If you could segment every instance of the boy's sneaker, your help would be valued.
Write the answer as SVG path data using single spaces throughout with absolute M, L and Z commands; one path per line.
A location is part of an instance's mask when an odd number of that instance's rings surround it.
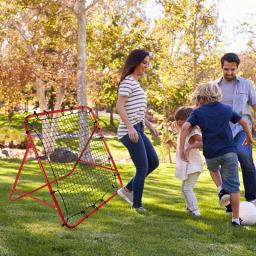
M 227 204 L 229 205 L 226 205 L 226 213 L 228 214 L 232 214 L 232 209 L 231 204 Z
M 232 223 L 231 221 L 232 226 L 242 226 L 242 220 L 243 219 L 239 218 L 239 222 L 233 220 Z
M 230 204 L 230 195 L 226 190 L 222 189 L 219 193 L 219 200 L 220 206 L 225 206 L 229 204 Z
M 126 189 L 123 187 L 117 190 L 117 194 L 125 200 L 130 204 L 132 205 L 133 203 L 133 194 L 132 190 L 131 192 Z

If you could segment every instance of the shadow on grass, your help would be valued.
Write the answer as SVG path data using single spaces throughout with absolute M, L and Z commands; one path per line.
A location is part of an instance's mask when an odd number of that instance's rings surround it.
M 15 168 L 20 165 L 17 161 L 13 163 L 14 169 L 10 168 L 12 161 L 0 161 L 0 169 L 2 174 L 4 164 L 8 169 L 1 178 L 2 184 L 0 201 L 1 205 L 0 216 L 0 255 L 16 256 L 29 255 L 43 256 L 47 255 L 56 256 L 65 255 L 69 256 L 100 255 L 169 255 L 244 255 L 248 256 L 255 255 L 255 238 L 256 232 L 255 227 L 233 228 L 230 224 L 230 217 L 225 215 L 224 210 L 218 206 L 218 201 L 214 186 L 207 175 L 203 175 L 197 185 L 196 191 L 202 214 L 202 218 L 194 218 L 184 211 L 184 203 L 180 188 L 180 182 L 173 175 L 173 169 L 162 165 L 146 179 L 143 197 L 144 206 L 149 210 L 149 215 L 145 216 L 139 215 L 123 200 L 116 197 L 105 206 L 74 230 L 63 228 L 56 212 L 29 199 L 22 199 L 11 205 L 4 194 L 8 191 L 11 184 L 10 179 L 15 178 Z M 134 172 L 133 165 L 118 165 L 123 178 L 126 183 Z M 31 171 L 37 166 L 32 163 L 29 167 Z M 32 178 L 32 183 L 37 181 Z M 1 253 L 5 249 L 5 254 Z

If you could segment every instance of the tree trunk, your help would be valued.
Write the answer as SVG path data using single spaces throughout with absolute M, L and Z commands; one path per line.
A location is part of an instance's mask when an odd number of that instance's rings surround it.
M 87 106 L 86 79 L 86 0 L 77 0 L 74 9 L 77 19 L 77 27 L 78 25 L 77 34 L 78 34 L 77 41 L 77 49 L 78 53 L 77 58 L 77 80 L 76 84 L 77 92 L 77 101 L 80 106 Z M 90 130 L 88 126 L 87 117 L 88 116 L 86 112 L 82 112 L 79 116 L 78 122 L 79 130 L 79 146 L 81 151 L 86 144 L 88 140 L 90 134 L 89 133 Z M 88 146 L 81 159 L 88 161 L 92 161 L 91 151 L 89 146 Z
M 98 104 L 95 104 L 95 115 L 97 119 L 99 117 L 99 113 Z
M 168 116 L 167 118 L 168 114 L 166 108 L 166 101 L 164 98 L 163 106 L 163 110 L 164 118 L 163 123 L 164 121 L 164 127 L 166 134 L 166 138 L 169 139 L 168 121 Z M 167 148 L 169 163 L 173 163 L 172 160 L 171 153 L 169 145 Z M 162 144 L 165 144 L 165 141 L 162 141 Z
M 114 122 L 113 113 L 113 108 L 114 108 L 113 104 L 111 104 L 110 109 L 110 126 L 114 126 Z
M 77 19 L 77 24 L 78 28 L 77 33 L 78 34 L 77 41 L 78 60 L 77 65 L 77 80 L 76 84 L 77 90 L 77 101 L 79 105 L 87 105 L 86 84 L 86 12 L 85 5 L 86 1 L 84 0 L 77 0 L 76 4 L 74 8 Z
M 195 12 L 194 24 L 193 29 L 193 87 L 195 88 L 197 84 L 197 58 L 198 60 L 197 51 L 197 26 L 198 18 L 196 10 Z

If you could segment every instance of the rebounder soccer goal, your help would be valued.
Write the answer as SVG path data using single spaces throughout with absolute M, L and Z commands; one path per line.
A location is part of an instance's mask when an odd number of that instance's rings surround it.
M 84 106 L 79 107 L 33 114 L 29 115 L 25 118 L 24 125 L 25 131 L 27 135 L 28 143 L 23 159 L 13 184 L 9 199 L 14 202 L 24 197 L 29 197 L 45 205 L 57 210 L 63 226 L 73 228 L 80 224 L 114 197 L 118 188 L 122 186 L 122 180 L 109 149 L 98 122 L 91 108 Z M 22 174 L 25 175 L 26 170 L 25 166 L 30 151 L 32 151 L 38 164 L 38 170 L 43 179 L 43 184 L 29 191 L 25 191 L 20 189 L 28 181 L 22 179 Z M 45 190 L 49 192 L 50 201 L 38 196 L 38 192 Z

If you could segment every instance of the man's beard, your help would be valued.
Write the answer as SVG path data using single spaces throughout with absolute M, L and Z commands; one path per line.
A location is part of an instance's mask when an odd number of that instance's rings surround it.
M 226 77 L 228 76 L 224 76 L 225 80 L 228 81 L 232 81 L 237 77 L 235 76 L 230 77 L 232 76 L 230 76 Z

